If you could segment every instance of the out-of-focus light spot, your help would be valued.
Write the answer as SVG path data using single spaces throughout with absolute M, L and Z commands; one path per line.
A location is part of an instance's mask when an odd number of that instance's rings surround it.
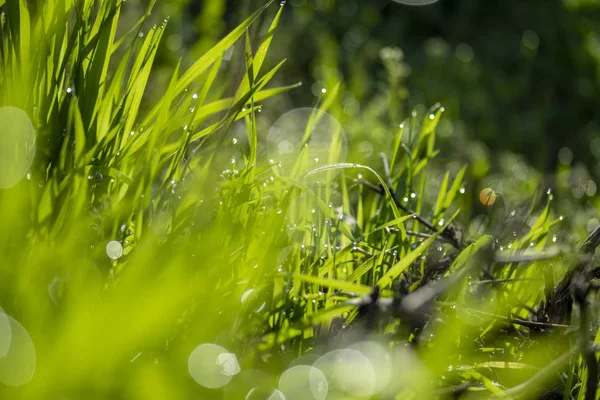
M 585 192 L 585 186 L 580 183 L 573 185 L 571 189 L 572 193 L 572 194 L 575 198 L 580 199 L 584 196 Z
M 355 14 L 358 10 L 358 2 L 355 0 L 346 0 L 339 5 L 339 10 L 340 14 L 346 17 L 349 17 L 355 15 Z
M 106 253 L 109 258 L 113 260 L 115 260 L 123 256 L 123 247 L 121 243 L 118 241 L 114 240 L 109 242 L 106 246 Z
M 33 125 L 27 114 L 21 109 L 14 107 L 0 107 L 0 125 L 1 129 L 0 138 L 0 188 L 9 188 L 14 186 L 25 177 L 30 168 L 34 158 L 36 137 Z
M 0 358 L 4 357 L 8 352 L 10 345 L 12 336 L 10 322 L 9 318 L 0 307 Z
M 443 137 L 448 137 L 452 135 L 454 129 L 453 125 L 451 121 L 447 119 L 442 119 L 438 124 L 437 130 L 440 136 Z
M 229 352 L 224 348 L 215 344 L 206 343 L 198 346 L 194 350 L 190 355 L 188 361 L 188 371 L 191 377 L 200 385 L 209 388 L 219 388 L 225 386 L 236 374 L 240 372 L 240 368 L 235 355 Z
M 349 348 L 358 351 L 368 359 L 372 367 L 375 374 L 375 382 L 374 393 L 378 393 L 384 390 L 389 383 L 392 377 L 393 365 L 391 356 L 387 349 L 378 343 L 371 341 L 363 341 L 351 345 Z
M 466 193 L 465 192 L 465 188 L 464 187 L 462 188 L 458 191 L 462 194 Z
M 314 82 L 312 86 L 311 87 L 311 91 L 314 96 L 319 97 L 326 92 L 325 83 L 325 82 L 320 80 L 315 82 Z
M 480 202 L 484 205 L 487 206 L 491 206 L 495 203 L 496 197 L 496 195 L 494 191 L 490 188 L 486 188 L 482 190 L 481 191 L 479 197 Z
M 344 101 L 344 106 L 343 110 L 346 115 L 353 115 L 357 114 L 360 110 L 360 104 L 354 96 L 348 96 Z
M 428 56 L 433 57 L 443 57 L 447 55 L 449 51 L 449 47 L 446 41 L 443 38 L 437 37 L 428 39 L 425 43 L 425 50 Z
M 324 400 L 327 398 L 328 388 L 329 385 L 327 379 L 321 370 L 312 366 L 304 365 L 297 365 L 286 370 L 281 376 L 279 380 L 279 391 L 284 395 L 286 400 Z
M 269 158 L 282 161 L 284 165 L 295 165 L 299 158 L 306 156 L 309 161 L 317 159 L 328 164 L 332 162 L 342 162 L 346 160 L 347 146 L 346 137 L 340 123 L 328 113 L 310 108 L 300 108 L 288 112 L 279 118 L 270 129 L 267 136 L 267 151 Z M 328 170 L 310 175 L 317 180 L 331 180 L 340 171 L 332 170 Z M 310 140 L 306 140 L 306 134 L 310 134 Z M 280 172 L 284 173 L 293 171 L 285 171 L 283 167 Z
M 357 25 L 348 30 L 342 41 L 342 44 L 345 50 L 349 52 L 354 52 L 367 40 L 368 36 L 368 31 L 361 25 Z
M 362 153 L 363 157 L 367 158 L 371 157 L 374 151 L 374 148 L 371 142 L 367 141 L 363 141 L 358 144 L 358 149 L 357 147 L 358 152 Z
M 589 220 L 587 224 L 587 229 L 588 233 L 590 233 L 600 226 L 600 222 L 597 218 L 593 218 Z
M 7 353 L 0 360 L 0 382 L 10 386 L 21 386 L 29 382 L 33 377 L 36 366 L 36 351 L 32 340 L 28 332 L 21 324 L 11 317 L 4 314 L 8 320 L 10 325 L 10 346 Z
M 539 37 L 537 33 L 531 30 L 527 30 L 523 33 L 522 38 L 522 42 L 525 47 L 531 50 L 536 50 L 539 46 L 540 45 L 540 41 Z
M 573 159 L 573 154 L 571 150 L 567 147 L 563 147 L 559 150 L 558 155 L 558 159 L 560 163 L 564 165 L 570 165 Z
M 282 392 L 276 389 L 275 389 L 271 395 L 269 396 L 267 400 L 286 400 L 286 399 Z
M 339 394 L 345 394 L 360 397 L 370 397 L 376 392 L 376 373 L 369 359 L 359 351 L 351 349 L 340 349 L 328 353 L 319 358 L 313 365 L 323 372 L 328 379 L 330 385 L 329 390 L 334 393 Z
M 224 53 L 223 56 L 223 60 L 226 61 L 230 61 L 233 55 L 233 52 L 235 48 L 235 45 L 231 45 Z
M 166 44 L 168 49 L 173 52 L 177 51 L 182 48 L 183 42 L 182 37 L 178 34 L 172 34 L 167 37 Z
M 393 0 L 394 2 L 406 5 L 413 6 L 423 6 L 433 4 L 439 1 L 440 0 Z
M 460 61 L 466 63 L 468 63 L 472 61 L 474 57 L 474 53 L 473 48 L 469 45 L 465 43 L 461 43 L 456 47 L 455 54 L 456 58 Z
M 593 156 L 600 159 L 600 137 L 595 137 L 590 143 L 590 150 Z
M 241 297 L 241 302 L 244 303 L 248 298 L 252 296 L 255 291 L 254 289 L 249 289 L 244 292 Z
M 61 277 L 57 276 L 49 283 L 48 288 L 48 293 L 51 300 L 55 305 L 57 305 L 63 294 L 64 287 L 64 283 Z
M 594 180 L 589 180 L 586 185 L 585 190 L 585 192 L 588 197 L 592 197 L 596 194 L 597 190 L 597 185 Z

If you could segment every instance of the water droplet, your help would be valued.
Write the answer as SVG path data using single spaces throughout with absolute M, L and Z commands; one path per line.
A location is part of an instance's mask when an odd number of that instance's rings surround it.
M 235 138 L 232 139 L 232 144 L 237 144 L 237 139 Z
M 462 188 L 458 191 L 462 194 L 466 193 L 465 192 L 465 188 L 464 187 Z
M 198 94 L 194 93 L 192 96 L 192 97 L 194 100 L 198 99 Z
M 66 90 L 66 92 L 70 94 L 72 92 L 72 88 L 68 87 Z

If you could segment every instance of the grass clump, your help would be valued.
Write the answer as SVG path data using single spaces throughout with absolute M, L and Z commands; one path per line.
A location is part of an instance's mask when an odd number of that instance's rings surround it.
M 509 218 L 500 192 L 472 193 L 465 181 L 465 168 L 441 176 L 435 191 L 436 128 L 444 110 L 439 104 L 424 113 L 413 112 L 395 131 L 377 166 L 348 162 L 343 128 L 331 114 L 339 97 L 340 84 L 327 92 L 316 107 L 284 115 L 266 134 L 257 129 L 261 103 L 298 85 L 266 88 L 283 63 L 268 70 L 263 65 L 282 11 L 268 3 L 187 68 L 177 65 L 164 95 L 157 99 L 144 98 L 165 26 L 145 27 L 154 1 L 136 25 L 124 30 L 118 19 L 126 3 L 119 1 L 1 1 L 0 98 L 2 108 L 24 110 L 36 132 L 35 146 L 27 145 L 17 157 L 35 156 L 20 182 L 0 191 L 0 256 L 0 383 L 0 394 L 10 399 L 65 398 L 267 398 L 271 399 L 505 397 L 535 398 L 553 393 L 584 398 L 595 395 L 596 355 L 595 284 L 587 282 L 598 273 L 591 266 L 598 235 L 595 231 L 578 251 L 554 243 L 552 234 L 561 218 L 553 218 L 551 195 L 542 208 L 536 199 L 526 213 Z M 245 73 L 227 97 L 222 54 L 240 42 L 245 56 Z M 259 45 L 254 47 L 247 31 L 266 12 L 275 15 Z M 24 127 L 5 111 L 5 136 L 21 144 Z M 492 197 L 494 201 L 481 201 L 482 217 L 471 222 L 460 213 L 475 199 Z

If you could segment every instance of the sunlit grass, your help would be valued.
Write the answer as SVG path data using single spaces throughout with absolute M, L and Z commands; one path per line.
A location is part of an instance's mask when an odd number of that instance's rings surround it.
M 267 133 L 257 129 L 262 102 L 297 86 L 266 87 L 284 63 L 267 70 L 263 65 L 283 6 L 267 3 L 186 70 L 178 65 L 162 98 L 144 100 L 165 25 L 147 27 L 144 22 L 155 4 L 125 36 L 116 36 L 122 1 L 40 1 L 35 13 L 22 0 L 0 1 L 5 13 L 1 23 L 0 106 L 21 108 L 29 117 L 36 132 L 35 146 L 8 153 L 23 162 L 35 153 L 31 169 L 0 171 L 2 182 L 16 181 L 0 192 L 0 307 L 0 394 L 10 399 L 67 398 L 186 399 L 191 397 L 241 399 L 410 398 L 520 396 L 534 398 L 556 387 L 582 399 L 593 348 L 594 325 L 568 292 L 572 278 L 589 269 L 597 239 L 593 234 L 579 251 L 555 244 L 550 235 L 562 219 L 552 216 L 552 197 L 533 202 L 523 220 L 535 219 L 505 236 L 501 192 L 466 190 L 465 166 L 456 173 L 435 174 L 436 128 L 445 111 L 439 104 L 424 113 L 415 111 L 398 127 L 388 127 L 391 145 L 374 166 L 355 163 L 334 110 L 339 101 L 341 83 L 328 88 L 316 106 L 285 113 Z M 245 51 L 245 74 L 229 98 L 213 98 L 228 81 L 221 68 L 223 54 L 235 43 Z M 254 49 L 247 30 L 264 13 L 274 15 L 266 35 Z M 472 221 L 460 214 L 476 198 L 487 214 Z M 7 137 L 22 138 L 24 126 L 4 116 Z M 438 191 L 430 191 L 428 183 L 439 178 Z

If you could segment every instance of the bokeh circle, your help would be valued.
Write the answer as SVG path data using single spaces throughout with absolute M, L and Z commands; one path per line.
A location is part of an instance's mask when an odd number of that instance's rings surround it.
M 284 175 L 298 174 L 331 164 L 345 161 L 347 153 L 347 143 L 345 134 L 340 123 L 331 115 L 321 110 L 310 108 L 299 108 L 288 112 L 280 117 L 270 128 L 267 138 L 267 153 L 270 159 L 281 165 L 281 170 Z M 331 170 L 328 174 L 330 179 L 335 173 Z M 328 179 L 328 177 L 319 177 L 323 179 Z
M 15 107 L 0 107 L 0 125 L 2 129 L 0 136 L 0 188 L 10 188 L 14 186 L 25 177 L 32 164 L 35 154 L 35 131 L 32 123 L 27 113 L 20 109 Z

